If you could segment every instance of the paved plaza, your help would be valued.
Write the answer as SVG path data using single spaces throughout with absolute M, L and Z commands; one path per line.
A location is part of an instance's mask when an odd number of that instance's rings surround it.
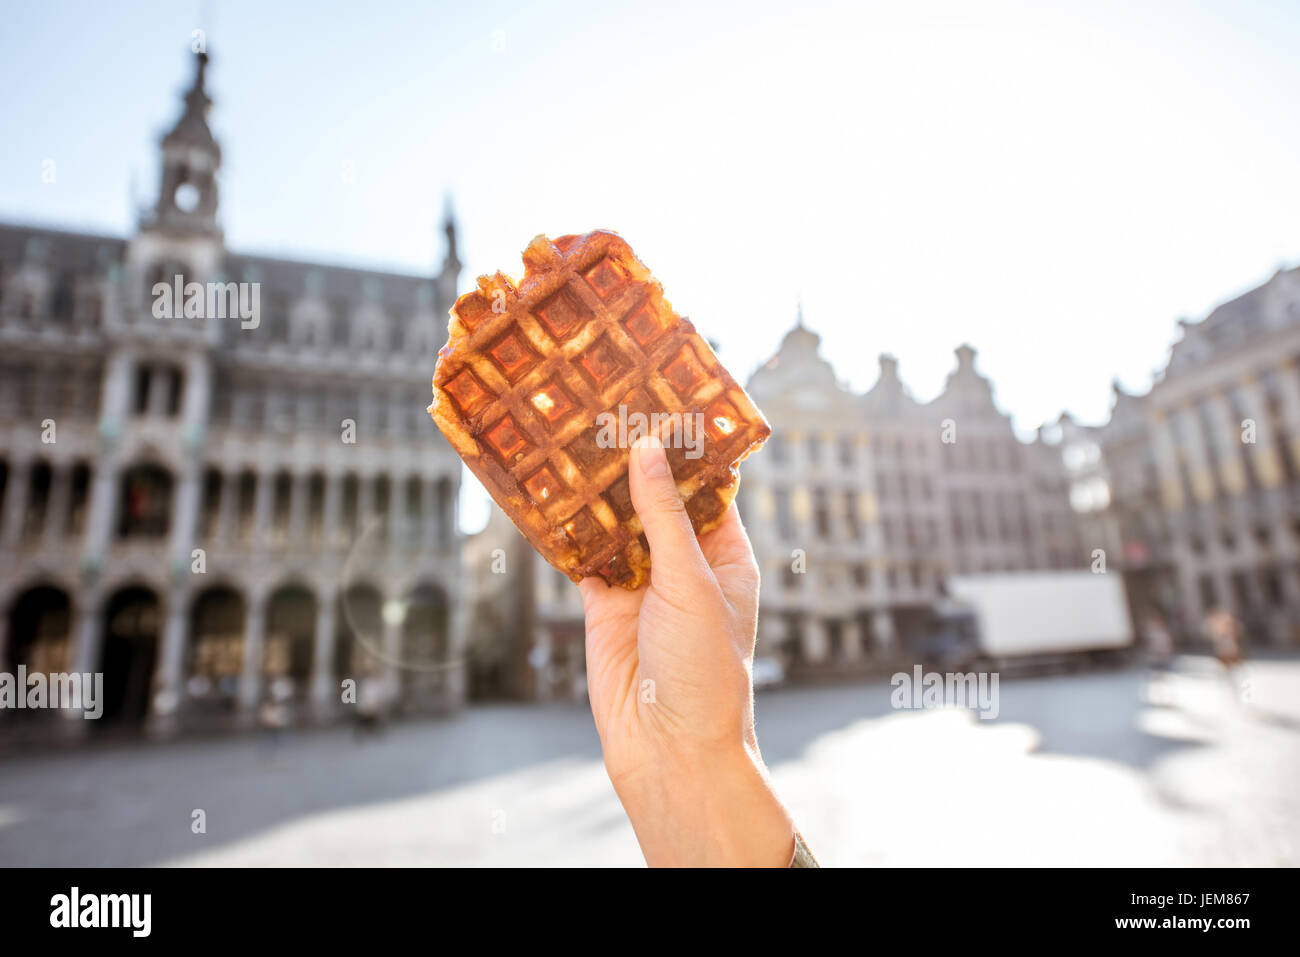
M 895 711 L 887 682 L 771 691 L 758 697 L 760 739 L 776 783 L 824 865 L 1300 865 L 1300 659 L 1252 661 L 1235 691 L 1210 659 L 1188 656 L 1158 679 L 1139 669 L 1001 681 L 998 718 L 989 721 L 960 710 Z M 105 745 L 57 753 L 0 755 L 0 865 L 641 865 L 635 839 L 605 776 L 589 712 L 576 705 L 475 706 L 452 718 L 393 726 L 379 737 L 357 737 L 349 727 L 298 733 L 274 750 L 255 738 Z M 191 832 L 195 809 L 204 811 L 207 833 Z

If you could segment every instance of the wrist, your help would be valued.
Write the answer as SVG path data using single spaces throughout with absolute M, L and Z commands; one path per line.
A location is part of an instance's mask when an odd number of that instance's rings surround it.
M 649 866 L 788 867 L 794 851 L 794 823 L 772 788 L 760 758 L 739 746 L 735 751 L 711 755 L 706 759 L 671 756 L 614 779 L 615 789 L 631 821 Z

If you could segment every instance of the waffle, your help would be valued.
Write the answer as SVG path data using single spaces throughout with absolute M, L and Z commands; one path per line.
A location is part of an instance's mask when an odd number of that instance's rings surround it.
M 695 531 L 700 534 L 718 525 L 737 490 L 737 464 L 771 435 L 767 422 L 691 323 L 673 312 L 659 284 L 616 232 L 596 231 L 580 236 L 534 239 L 524 253 L 525 275 L 518 285 L 503 274 L 479 277 L 477 290 L 461 296 L 451 311 L 448 343 L 439 353 L 429 414 L 483 485 L 541 555 L 575 582 L 592 575 L 633 590 L 647 581 L 651 555 L 629 493 L 628 449 L 640 425 L 655 425 Z

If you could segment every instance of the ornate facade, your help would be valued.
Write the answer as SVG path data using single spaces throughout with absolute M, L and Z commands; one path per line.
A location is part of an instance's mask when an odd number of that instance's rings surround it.
M 1195 638 L 1207 612 L 1219 605 L 1241 620 L 1248 642 L 1290 645 L 1300 639 L 1300 268 L 1279 271 L 1267 283 L 1215 309 L 1201 322 L 1180 321 L 1181 338 L 1174 345 L 1166 368 L 1146 395 L 1132 396 L 1116 387 L 1111 421 L 1096 431 L 1110 494 L 1101 516 L 1113 530 L 1138 615 L 1162 615 L 1183 639 Z
M 878 380 L 865 395 L 855 394 L 838 381 L 830 364 L 818 352 L 820 338 L 799 321 L 771 360 L 754 374 L 747 387 L 774 427 L 769 445 L 743 467 L 740 505 L 763 574 L 758 653 L 779 658 L 792 674 L 850 670 L 890 657 L 926 632 L 933 604 L 950 574 L 1086 567 L 1088 554 L 1069 502 L 1059 448 L 1044 441 L 1022 442 L 994 403 L 991 384 L 975 370 L 975 351 L 966 345 L 956 349 L 957 365 L 940 396 L 928 403 L 916 402 L 900 379 L 895 358 L 882 355 Z
M 455 227 L 448 216 L 446 258 L 436 276 L 397 275 L 236 254 L 226 249 L 217 216 L 221 151 L 207 124 L 206 56 L 200 54 L 181 118 L 163 139 L 158 200 L 128 239 L 0 225 L 0 603 L 0 666 L 105 672 L 106 724 L 147 721 L 160 731 L 249 719 L 273 687 L 296 702 L 298 716 L 326 719 L 340 711 L 342 681 L 370 675 L 400 710 L 455 708 L 464 697 L 465 601 L 456 508 L 461 464 L 428 418 L 429 381 L 459 277 Z M 184 282 L 245 284 L 260 304 L 255 320 L 204 315 L 160 319 L 155 285 L 178 277 Z
M 891 659 L 928 628 L 933 604 L 948 574 L 1086 567 L 1090 554 L 1068 500 L 1067 478 L 1058 444 L 1018 441 L 1008 418 L 995 407 L 989 382 L 974 369 L 975 350 L 963 345 L 943 394 L 930 403 L 916 402 L 899 378 L 896 359 L 882 355 L 878 382 L 863 396 L 849 390 L 818 351 L 820 340 L 800 319 L 775 354 L 746 384 L 774 430 L 767 445 L 743 465 L 738 503 L 762 573 L 758 654 L 779 658 L 791 676 L 851 673 Z M 523 678 L 511 687 L 523 696 L 568 697 L 582 693 L 583 610 L 577 588 L 530 550 L 508 521 L 496 515 L 475 543 L 471 571 L 481 599 L 474 632 L 489 659 L 523 669 Z M 512 557 L 521 542 L 519 574 L 492 575 L 489 555 L 494 548 Z M 505 632 L 485 622 L 510 622 Z

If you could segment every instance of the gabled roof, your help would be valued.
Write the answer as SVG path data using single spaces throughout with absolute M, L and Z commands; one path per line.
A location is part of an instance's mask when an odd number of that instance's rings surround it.
M 1204 365 L 1212 359 L 1280 328 L 1300 323 L 1300 266 L 1289 270 L 1279 270 L 1265 283 L 1217 307 L 1201 322 L 1179 320 L 1183 336 L 1173 345 L 1164 377 L 1175 376 Z

